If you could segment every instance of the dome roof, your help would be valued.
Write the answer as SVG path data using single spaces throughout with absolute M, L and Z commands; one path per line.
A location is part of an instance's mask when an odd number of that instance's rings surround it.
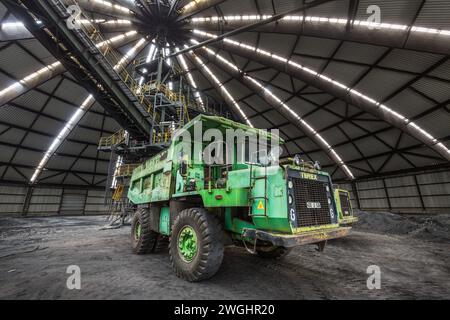
M 279 129 L 286 142 L 284 155 L 301 154 L 309 160 L 318 160 L 335 180 L 368 177 L 421 169 L 448 166 L 450 158 L 450 61 L 450 2 L 443 0 L 362 0 L 318 1 L 310 2 L 294 0 L 197 0 L 193 1 L 155 0 L 113 0 L 103 1 L 79 0 L 79 4 L 85 16 L 98 26 L 103 35 L 123 56 L 131 70 L 133 59 L 151 59 L 154 47 L 165 47 L 172 60 L 182 69 L 203 95 L 227 104 L 237 120 L 264 129 Z M 96 187 L 105 185 L 111 154 L 99 152 L 97 146 L 100 137 L 110 135 L 120 129 L 119 122 L 96 101 L 86 101 L 89 93 L 24 26 L 6 3 L 0 6 L 0 181 L 28 183 L 41 165 L 38 182 L 42 184 L 63 184 Z M 379 8 L 382 22 L 373 21 Z

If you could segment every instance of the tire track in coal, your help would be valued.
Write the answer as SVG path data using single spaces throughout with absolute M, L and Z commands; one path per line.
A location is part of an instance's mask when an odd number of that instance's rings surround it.
M 315 284 L 311 277 L 306 276 L 302 273 L 297 270 L 299 268 L 293 268 L 286 265 L 279 261 L 268 261 L 254 256 L 253 261 L 255 265 L 280 273 L 284 273 L 287 272 L 295 276 L 295 281 L 290 283 L 291 287 L 296 294 L 296 298 L 299 299 L 317 300 L 324 299 L 329 299 L 328 293 Z

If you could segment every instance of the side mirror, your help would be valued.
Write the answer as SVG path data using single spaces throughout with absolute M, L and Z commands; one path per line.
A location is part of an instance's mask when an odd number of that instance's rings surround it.
M 182 162 L 181 160 L 180 167 L 180 172 L 181 176 L 186 176 L 188 172 L 188 162 L 184 160 Z
M 302 161 L 301 156 L 298 154 L 297 153 L 294 157 L 294 165 L 299 166 L 301 165 Z

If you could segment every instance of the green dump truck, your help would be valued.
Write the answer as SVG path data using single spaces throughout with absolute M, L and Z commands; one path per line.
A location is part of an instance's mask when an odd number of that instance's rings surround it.
M 147 161 L 134 170 L 127 198 L 137 207 L 132 224 L 131 239 L 133 251 L 137 254 L 154 253 L 168 246 L 171 264 L 176 275 L 189 281 L 199 281 L 213 276 L 220 268 L 223 258 L 224 246 L 233 244 L 244 247 L 263 258 L 278 259 L 284 256 L 296 245 L 317 244 L 322 251 L 327 240 L 343 237 L 349 233 L 350 228 L 339 226 L 337 207 L 329 174 L 298 160 L 274 164 L 267 161 L 268 155 L 248 158 L 237 157 L 238 151 L 248 149 L 248 145 L 237 139 L 224 144 L 227 150 L 233 150 L 234 154 L 226 154 L 232 161 L 225 164 L 207 163 L 201 160 L 198 144 L 204 148 L 213 143 L 194 140 L 187 142 L 183 139 L 175 139 L 168 148 Z M 274 139 L 270 134 L 224 118 L 200 115 L 185 126 L 184 131 L 194 135 L 197 125 L 201 124 L 202 132 L 211 129 L 224 134 L 231 130 L 244 130 Z M 191 143 L 192 149 L 186 152 L 186 143 Z
M 338 217 L 339 225 L 344 226 L 348 226 L 352 225 L 357 222 L 358 222 L 358 218 L 354 214 L 350 199 L 350 192 L 344 189 L 336 188 L 335 187 L 334 192 L 335 200 L 338 212 Z

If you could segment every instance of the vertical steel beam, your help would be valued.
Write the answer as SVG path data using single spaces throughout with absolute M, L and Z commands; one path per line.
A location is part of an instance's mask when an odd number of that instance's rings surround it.
M 420 188 L 420 184 L 418 182 L 417 175 L 413 175 L 417 191 L 421 204 L 423 211 L 426 211 L 426 207 L 421 190 Z
M 32 195 L 34 190 L 34 187 L 32 186 L 28 186 L 24 201 L 22 208 L 22 216 L 27 216 L 28 213 Z
M 358 186 L 356 181 L 353 181 L 352 183 L 351 181 L 352 191 L 357 204 L 358 209 L 362 210 L 359 194 Z
M 392 205 L 391 200 L 389 195 L 387 186 L 386 185 L 385 179 L 382 179 L 383 187 L 386 197 L 386 198 L 388 205 L 390 211 L 392 211 Z

